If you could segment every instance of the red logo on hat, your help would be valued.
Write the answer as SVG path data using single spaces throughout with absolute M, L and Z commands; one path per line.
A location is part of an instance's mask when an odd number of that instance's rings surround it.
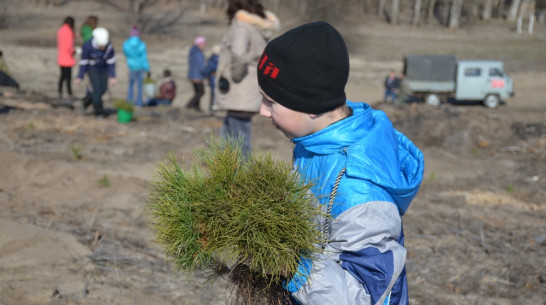
M 263 74 L 269 76 L 273 79 L 276 79 L 280 71 L 269 59 L 267 55 L 264 53 L 262 58 L 259 64 L 259 70 L 263 72 Z

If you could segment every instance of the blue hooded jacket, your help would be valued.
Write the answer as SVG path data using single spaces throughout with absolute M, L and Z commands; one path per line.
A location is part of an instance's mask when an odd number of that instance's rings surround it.
M 331 211 L 332 220 L 327 225 L 329 242 L 325 248 L 324 255 L 313 260 L 302 260 L 298 274 L 288 283 L 287 288 L 301 304 L 408 304 L 408 295 L 404 265 L 406 253 L 401 218 L 417 193 L 423 176 L 424 166 L 423 154 L 409 139 L 395 129 L 384 112 L 372 109 L 368 104 L 347 102 L 353 111 L 352 115 L 308 136 L 294 139 L 294 167 L 305 179 L 314 183 L 313 192 L 324 209 L 328 204 L 336 179 L 340 176 L 339 185 Z
M 145 43 L 137 36 L 132 36 L 126 40 L 123 44 L 123 51 L 126 58 L 129 70 L 134 71 L 142 70 L 145 71 L 149 71 L 149 64 L 147 56 L 147 48 Z

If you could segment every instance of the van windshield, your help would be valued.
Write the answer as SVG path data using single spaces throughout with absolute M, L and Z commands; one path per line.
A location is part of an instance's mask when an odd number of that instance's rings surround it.
M 504 75 L 503 71 L 501 69 L 497 68 L 490 68 L 489 71 L 489 76 L 492 77 L 503 77 Z

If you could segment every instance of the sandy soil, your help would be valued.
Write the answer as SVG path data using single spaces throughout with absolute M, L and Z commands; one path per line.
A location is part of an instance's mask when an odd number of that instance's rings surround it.
M 391 27 L 372 23 L 364 23 L 356 27 L 342 29 L 351 51 L 351 77 L 346 91 L 350 100 L 367 102 L 386 112 L 396 126 L 423 150 L 426 160 L 425 178 L 420 191 L 404 219 L 408 252 L 407 270 L 412 304 L 546 304 L 546 184 L 546 52 L 546 25 L 536 25 L 534 35 L 517 35 L 508 24 L 493 24 L 485 28 L 468 28 L 456 31 L 422 28 Z M 115 114 L 103 120 L 60 105 L 55 93 L 58 71 L 55 61 L 54 32 L 64 16 L 82 8 L 77 2 L 64 7 L 14 6 L 11 11 L 22 20 L 19 25 L 0 30 L 0 47 L 24 92 L 16 94 L 8 89 L 0 90 L 0 209 L 0 305 L 46 304 L 227 304 L 226 284 L 222 279 L 210 285 L 202 275 L 189 276 L 173 271 L 153 239 L 146 208 L 149 182 L 153 179 L 156 165 L 171 151 L 188 165 L 196 148 L 204 146 L 208 134 L 218 135 L 223 116 L 185 111 L 184 106 L 192 91 L 185 80 L 186 56 L 191 39 L 181 37 L 143 36 L 149 43 L 149 55 L 154 76 L 170 66 L 179 82 L 179 95 L 172 107 L 136 110 L 136 120 L 126 125 L 117 123 Z M 381 103 L 382 79 L 390 68 L 400 70 L 403 53 L 454 53 L 460 58 L 490 58 L 504 60 L 516 84 L 516 95 L 494 111 L 478 105 L 444 105 L 437 109 L 414 103 L 398 108 Z M 289 161 L 291 144 L 264 119 L 257 116 L 253 122 L 253 148 L 272 152 L 280 159 Z M 105 103 L 111 108 L 112 99 L 125 96 L 127 76 L 123 55 L 118 53 L 119 84 L 111 89 Z M 218 39 L 226 28 L 220 22 L 200 26 L 180 25 L 188 38 L 199 31 L 209 33 L 210 40 Z M 120 50 L 125 35 L 113 12 L 105 13 L 103 25 L 113 27 L 115 46 Z M 78 24 L 91 10 L 75 16 Z M 83 96 L 83 87 L 75 87 L 76 95 Z

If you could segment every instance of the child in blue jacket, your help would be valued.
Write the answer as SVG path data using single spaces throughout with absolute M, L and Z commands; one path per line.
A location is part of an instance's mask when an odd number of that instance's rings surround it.
M 123 51 L 126 58 L 129 72 L 129 81 L 127 95 L 127 100 L 139 107 L 143 106 L 142 90 L 143 86 L 143 80 L 146 73 L 150 71 L 147 53 L 147 48 L 146 44 L 139 36 L 140 32 L 137 26 L 133 26 L 130 31 L 130 36 L 123 44 Z M 134 96 L 134 88 L 136 82 L 137 94 L 135 100 Z
M 323 253 L 312 260 L 301 260 L 297 274 L 286 283 L 286 288 L 299 304 L 408 304 L 408 292 L 404 265 L 406 254 L 401 216 L 405 213 L 418 190 L 423 176 L 424 165 L 423 154 L 410 140 L 394 128 L 384 112 L 372 109 L 368 104 L 346 101 L 345 88 L 349 72 L 348 53 L 343 39 L 337 30 L 326 22 L 315 22 L 296 27 L 268 43 L 258 64 L 258 80 L 263 98 L 260 114 L 270 119 L 273 125 L 291 139 L 293 146 L 294 169 L 307 181 L 313 181 L 313 192 L 322 208 L 332 217 L 318 222 L 327 241 L 323 246 Z

